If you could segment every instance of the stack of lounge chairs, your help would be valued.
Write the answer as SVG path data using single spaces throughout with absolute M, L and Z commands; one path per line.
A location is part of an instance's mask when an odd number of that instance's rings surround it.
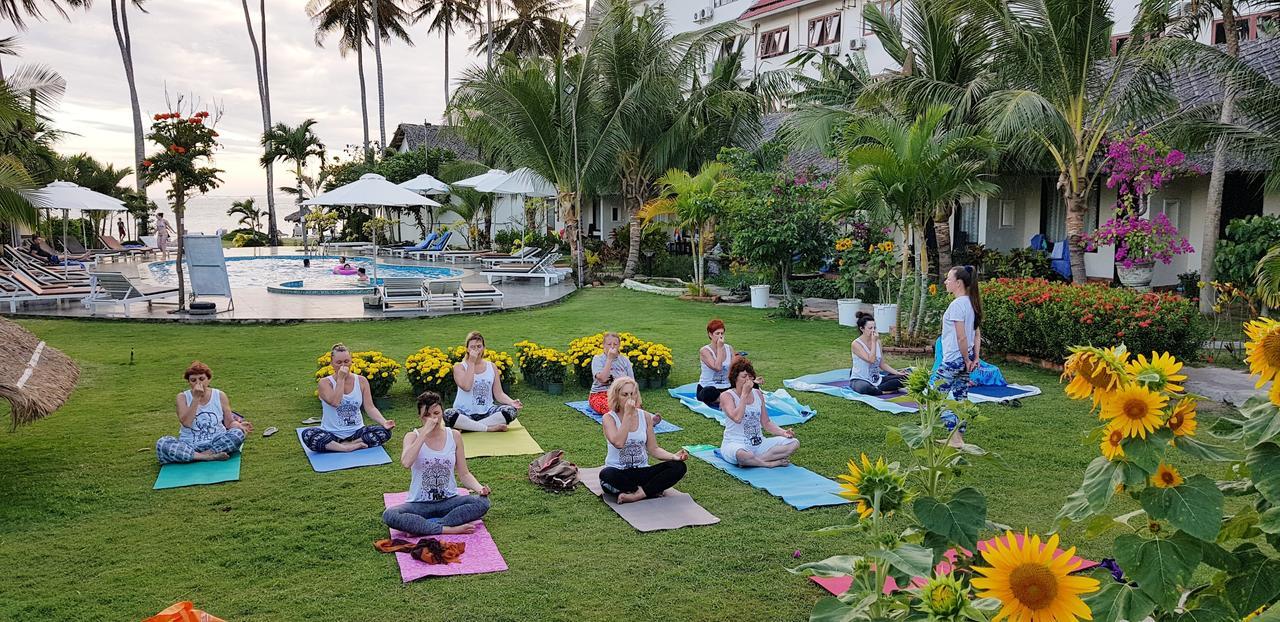
M 498 309 L 503 307 L 503 293 L 490 285 L 474 284 L 463 285 L 460 280 L 450 279 L 427 280 L 414 277 L 385 277 L 379 290 L 382 309 L 385 313 L 407 311 L 443 311 L 489 309 Z
M 123 306 L 125 317 L 130 317 L 130 304 L 145 302 L 150 310 L 153 301 L 167 298 L 176 297 L 179 291 L 177 287 L 151 287 L 139 284 L 119 272 L 91 272 L 91 294 L 83 301 L 90 306 L 91 313 L 96 315 L 98 304 L 117 304 Z
M 90 277 L 86 269 L 78 266 L 48 266 L 40 259 L 12 246 L 6 245 L 0 258 L 0 302 L 8 302 L 10 312 L 16 312 L 19 303 L 40 302 L 54 302 L 58 304 L 68 300 L 79 301 L 91 294 Z
M 561 282 L 569 271 L 556 268 L 554 264 L 561 257 L 560 253 L 553 252 L 545 255 L 536 261 L 530 262 L 509 263 L 481 270 L 481 275 L 485 276 L 490 285 L 506 279 L 542 279 L 545 287 Z

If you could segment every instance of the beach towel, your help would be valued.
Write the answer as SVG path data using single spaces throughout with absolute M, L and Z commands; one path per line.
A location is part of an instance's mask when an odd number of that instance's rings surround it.
M 152 490 L 212 484 L 230 481 L 236 481 L 240 479 L 241 453 L 238 452 L 227 460 L 217 461 L 203 461 L 187 463 L 174 463 L 162 465 Z
M 615 495 L 603 491 L 598 477 L 602 467 L 580 469 L 579 474 L 582 483 L 593 493 L 599 497 L 622 518 L 638 531 L 645 532 L 674 529 L 690 526 L 717 524 L 720 520 L 699 505 L 687 494 L 672 488 L 668 489 L 662 497 L 646 499 L 632 503 L 618 504 Z
M 579 401 L 575 402 L 566 402 L 567 406 L 591 418 L 598 424 L 602 424 L 602 415 L 598 414 L 592 409 L 587 401 Z M 671 423 L 664 418 L 653 427 L 656 434 L 682 431 L 681 427 Z
M 468 459 L 481 457 L 534 454 L 540 454 L 544 451 L 523 426 L 518 419 L 509 424 L 506 432 L 463 432 L 463 440 L 465 455 Z
M 374 447 L 348 452 L 314 452 L 302 442 L 302 433 L 305 428 L 296 428 L 297 433 L 300 444 L 314 471 L 319 472 L 327 472 L 367 466 L 373 466 L 391 463 L 391 458 L 382 446 Z
M 771 468 L 743 468 L 732 464 L 723 459 L 715 445 L 684 446 L 690 454 L 751 485 L 779 498 L 796 509 L 803 510 L 811 507 L 847 504 L 851 502 L 837 494 L 842 490 L 839 484 L 795 464 Z
M 780 426 L 789 426 L 803 423 L 817 415 L 816 411 L 794 399 L 785 389 L 779 389 L 773 392 L 763 392 L 765 396 L 765 403 L 770 420 Z M 720 409 L 706 405 L 696 398 L 696 383 L 691 383 L 667 390 L 669 394 L 680 401 L 684 406 L 704 416 L 714 419 L 723 426 L 726 418 Z
M 416 542 L 426 537 L 430 537 L 445 542 L 464 542 L 466 546 L 460 564 L 428 564 L 415 559 L 407 552 L 394 553 L 403 582 L 407 583 L 428 576 L 447 576 L 498 572 L 507 570 L 508 566 L 493 540 L 483 521 L 477 521 L 475 532 L 470 534 L 444 534 L 432 536 L 417 536 L 390 528 L 391 538 Z M 407 492 L 397 493 L 384 493 L 384 506 L 388 508 L 406 502 Z M 459 488 L 459 494 L 468 494 L 467 490 Z
M 849 388 L 849 368 L 843 368 L 784 380 L 784 386 L 795 390 L 816 392 L 866 404 L 878 410 L 893 414 L 910 413 L 918 411 L 918 404 L 904 391 L 876 396 L 863 395 Z M 980 386 L 970 387 L 968 400 L 975 403 L 997 403 L 1039 395 L 1042 391 L 1036 386 L 1011 384 L 1006 386 Z

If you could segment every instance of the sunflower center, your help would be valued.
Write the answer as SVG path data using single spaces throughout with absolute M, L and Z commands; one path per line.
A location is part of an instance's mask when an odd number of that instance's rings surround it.
M 1176 430 L 1180 428 L 1183 423 L 1183 419 L 1181 414 L 1174 414 L 1169 418 L 1168 422 L 1168 427 L 1172 430 Z
M 1263 355 L 1266 360 L 1268 365 L 1273 368 L 1280 367 L 1280 331 L 1273 330 L 1261 340 L 1261 348 Z
M 1124 439 L 1124 435 L 1122 431 L 1117 430 L 1113 430 L 1110 434 L 1108 441 L 1111 445 L 1115 446 L 1119 446 Z
M 1161 480 L 1167 485 L 1172 486 L 1175 484 L 1175 478 L 1174 474 L 1170 471 L 1161 471 L 1160 476 Z
M 1034 563 L 1027 563 L 1018 566 L 1011 571 L 1009 581 L 1010 589 L 1019 602 L 1033 611 L 1042 609 L 1054 602 L 1058 592 L 1058 583 L 1056 577 L 1049 568 L 1042 564 Z
M 1126 418 L 1137 421 L 1146 418 L 1148 414 L 1148 407 L 1145 401 L 1138 399 L 1130 399 L 1125 402 L 1123 409 L 1123 413 Z

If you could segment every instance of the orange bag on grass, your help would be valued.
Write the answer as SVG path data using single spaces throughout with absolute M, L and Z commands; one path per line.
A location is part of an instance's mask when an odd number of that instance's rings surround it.
M 143 621 L 144 622 L 227 622 L 222 619 L 194 608 L 193 603 L 189 601 L 184 601 L 175 604 L 161 612 Z

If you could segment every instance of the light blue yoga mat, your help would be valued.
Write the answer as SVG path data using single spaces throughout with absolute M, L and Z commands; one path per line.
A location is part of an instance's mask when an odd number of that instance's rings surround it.
M 886 399 L 879 397 L 860 394 L 845 386 L 838 386 L 834 384 L 847 382 L 850 371 L 848 367 L 784 380 L 784 387 L 802 391 L 816 392 L 866 404 L 878 410 L 895 414 L 917 412 L 917 404 L 901 397 Z M 968 400 L 974 403 L 996 403 L 1039 395 L 1042 391 L 1036 386 L 1011 384 L 1006 386 L 976 386 L 969 389 Z
M 298 439 L 311 465 L 316 472 L 327 472 L 367 466 L 373 466 L 391 463 L 391 459 L 383 447 L 375 447 L 349 452 L 314 452 L 302 443 L 302 431 L 308 428 L 297 428 Z
M 162 465 L 153 489 L 157 490 L 200 485 L 213 484 L 230 481 L 236 481 L 240 479 L 241 454 L 238 452 L 227 460 L 168 464 Z
M 817 412 L 805 405 L 801 404 L 782 388 L 771 393 L 765 392 L 765 402 L 769 419 L 781 426 L 788 426 L 803 423 L 816 416 Z M 669 394 L 680 401 L 683 405 L 693 411 L 716 420 L 723 426 L 726 418 L 720 409 L 711 407 L 696 399 L 696 383 L 691 383 L 670 389 Z
M 794 464 L 782 467 L 766 468 L 744 468 L 733 465 L 723 459 L 714 445 L 685 446 L 690 454 L 747 483 L 780 498 L 786 503 L 800 510 L 816 507 L 849 504 L 849 500 L 837 495 L 842 489 L 838 483 Z
M 602 424 L 602 415 L 598 414 L 592 409 L 587 401 L 579 401 L 575 402 L 566 402 L 567 406 L 589 417 L 599 424 Z M 656 424 L 654 430 L 656 434 L 682 431 L 682 428 L 664 419 Z

